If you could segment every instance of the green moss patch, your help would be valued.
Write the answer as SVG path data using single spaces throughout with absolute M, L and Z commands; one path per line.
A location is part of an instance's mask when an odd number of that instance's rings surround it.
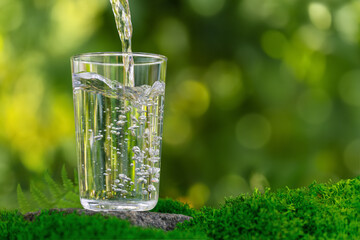
M 152 211 L 151 209 L 152 212 L 167 213 L 178 214 L 182 214 L 187 216 L 191 216 L 191 217 L 195 216 L 198 211 L 192 208 L 190 208 L 188 204 L 183 203 L 169 199 L 159 199 L 159 200 L 156 206 Z
M 0 211 L 0 239 L 207 239 L 340 239 L 360 239 L 360 177 L 350 180 L 343 180 L 334 184 L 313 184 L 306 188 L 292 190 L 284 189 L 274 192 L 267 190 L 264 194 L 257 191 L 250 195 L 241 195 L 235 198 L 227 199 L 224 204 L 218 208 L 206 207 L 197 211 L 185 204 L 167 199 L 161 200 L 154 211 L 169 213 L 178 213 L 193 216 L 193 220 L 180 224 L 175 231 L 169 232 L 153 229 L 147 229 L 131 226 L 128 222 L 114 218 L 105 218 L 99 215 L 93 216 L 79 216 L 75 214 L 64 216 L 60 214 L 49 214 L 46 210 L 33 222 L 25 221 L 18 212 Z
M 282 189 L 276 192 L 271 192 L 268 190 L 263 194 L 256 192 L 251 195 L 242 195 L 236 198 L 226 200 L 225 204 L 218 209 L 208 208 L 203 209 L 195 215 L 192 221 L 181 225 L 179 229 L 192 229 L 204 232 L 211 238 L 216 239 L 360 239 L 360 177 L 352 180 L 344 180 L 334 184 L 313 184 L 306 188 L 293 190 L 287 189 Z
M 63 215 L 60 213 L 50 213 L 46 210 L 32 222 L 24 220 L 23 216 L 15 212 L 6 212 L 4 211 L 0 213 L 0 239 L 187 239 L 192 238 L 203 239 L 207 236 L 203 233 L 196 233 L 192 231 L 184 231 L 176 230 L 169 232 L 165 232 L 161 230 L 131 226 L 127 221 L 121 220 L 114 217 L 106 218 L 100 215 L 89 216 L 85 215 L 80 216 L 76 214 Z

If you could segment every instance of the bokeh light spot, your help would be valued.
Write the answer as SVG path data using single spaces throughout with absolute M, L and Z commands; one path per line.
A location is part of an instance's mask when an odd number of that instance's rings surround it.
M 227 61 L 217 61 L 211 65 L 205 75 L 205 78 L 211 90 L 213 99 L 218 108 L 225 110 L 229 110 L 235 108 L 241 102 L 242 96 L 241 92 L 242 88 L 242 77 L 241 72 L 239 68 L 235 63 Z
M 171 104 L 177 109 L 183 112 L 188 114 L 189 116 L 198 117 L 204 114 L 207 110 L 209 106 L 210 101 L 210 97 L 209 92 L 205 85 L 200 82 L 195 81 L 191 80 L 187 80 L 180 83 L 175 94 L 171 98 Z
M 281 32 L 272 30 L 269 30 L 264 33 L 261 38 L 261 44 L 263 49 L 267 55 L 273 58 L 277 59 L 282 58 L 287 44 L 287 41 L 285 37 Z
M 208 200 L 210 195 L 210 191 L 209 187 L 202 183 L 197 183 L 190 187 L 190 188 L 188 191 L 188 198 L 192 206 L 196 207 L 194 208 L 199 208 L 203 206 L 207 201 Z
M 251 189 L 257 189 L 261 192 L 264 192 L 265 189 L 269 187 L 270 187 L 270 185 L 267 179 L 263 174 L 259 173 L 253 173 L 251 177 L 249 183 L 250 181 L 250 185 Z
M 317 50 L 322 50 L 323 47 L 326 40 L 326 36 L 323 31 L 321 31 L 311 25 L 304 25 L 299 29 L 298 33 L 302 40 L 310 49 Z
M 24 15 L 23 12 L 23 6 L 21 2 L 22 1 L 14 0 L 2 0 L 0 4 L 0 32 L 3 33 L 9 31 L 16 30 L 22 24 Z
M 185 25 L 177 19 L 173 18 L 166 18 L 161 21 L 157 29 L 156 35 L 156 42 L 161 52 L 166 55 L 171 56 L 175 56 L 179 55 L 184 54 L 184 51 L 187 51 L 189 47 L 189 42 L 188 31 Z
M 2 52 L 4 48 L 4 42 L 3 37 L 0 33 L 0 52 Z
M 239 2 L 239 15 L 243 16 L 248 21 L 260 22 L 264 21 L 271 26 L 276 27 L 282 27 L 286 25 L 289 19 L 289 13 L 288 8 L 291 3 L 289 4 L 290 1 L 268 0 L 244 0 Z
M 23 164 L 27 169 L 32 171 L 35 172 L 43 172 L 46 168 L 46 163 L 44 157 L 43 146 L 39 145 L 39 142 L 38 142 L 34 144 L 31 144 L 28 148 L 26 152 L 23 152 L 23 156 L 22 156 L 21 160 Z
M 358 28 L 359 22 L 358 18 L 359 12 L 357 12 L 356 8 L 350 4 L 348 4 L 338 9 L 335 15 L 335 27 L 338 32 L 339 32 L 341 37 L 345 40 L 351 43 L 357 43 L 358 39 L 359 27 Z
M 345 74 L 341 79 L 339 83 L 339 92 L 341 97 L 344 102 L 350 105 L 360 107 L 360 70 L 355 70 Z
M 355 176 L 358 176 L 360 173 L 360 139 L 357 139 L 349 144 L 346 149 L 344 153 L 344 162 L 349 171 L 355 174 Z
M 163 139 L 165 143 L 172 145 L 179 145 L 184 143 L 188 140 L 190 139 L 192 131 L 191 124 L 189 120 L 186 116 L 178 114 L 169 114 L 165 116 L 164 127 L 164 137 Z
M 224 197 L 235 197 L 239 195 L 244 193 L 248 193 L 250 190 L 249 186 L 245 179 L 240 176 L 234 174 L 230 174 L 230 175 L 225 176 L 218 181 L 214 188 L 214 196 L 215 200 L 219 203 L 223 203 L 224 199 Z
M 49 51 L 58 54 L 65 54 L 63 53 L 79 46 L 97 29 L 100 24 L 100 22 L 97 16 L 104 8 L 109 6 L 104 1 L 90 0 L 79 0 L 75 1 L 71 0 L 64 0 L 60 1 L 56 1 L 51 13 L 52 25 L 49 38 L 47 42 Z M 86 11 L 79 11 L 79 9 L 83 9 L 86 5 Z
M 313 2 L 314 3 L 310 3 L 308 9 L 310 19 L 314 26 L 321 30 L 326 30 L 330 28 L 332 22 L 332 18 L 331 14 L 328 9 L 325 5 L 321 3 Z
M 65 94 L 58 94 L 54 99 L 52 103 L 51 119 L 51 123 L 50 128 L 53 129 L 50 136 L 54 139 L 58 139 L 57 136 L 62 135 L 63 137 L 67 136 L 68 137 L 73 137 L 73 133 L 75 132 L 74 120 L 74 116 L 72 110 L 73 109 L 66 107 L 72 105 L 71 99 Z
M 271 124 L 266 118 L 261 115 L 257 114 L 248 114 L 241 118 L 238 122 L 236 126 L 236 133 L 237 139 L 241 145 L 247 148 L 254 149 L 258 149 L 262 147 L 269 141 L 271 134 Z
M 200 15 L 207 17 L 212 16 L 220 12 L 223 7 L 225 3 L 225 0 L 188 0 L 188 2 L 191 7 L 194 11 Z
M 40 106 L 43 99 L 45 87 L 44 88 L 43 76 L 38 72 L 33 70 L 25 73 L 20 77 L 18 79 L 14 87 L 14 91 L 12 96 L 7 98 L 3 108 L 4 117 L 3 118 L 5 128 L 3 132 L 5 138 L 9 140 L 9 142 L 13 148 L 18 150 L 21 160 L 25 167 L 34 172 L 40 172 L 44 170 L 46 160 L 43 154 L 47 144 L 49 144 L 44 134 L 44 129 L 43 122 L 39 119 Z
M 306 91 L 299 97 L 297 105 L 298 112 L 302 119 L 311 124 L 320 124 L 326 121 L 330 115 L 332 108 L 332 103 L 330 98 L 327 93 L 322 90 L 318 89 L 319 90 L 310 90 Z

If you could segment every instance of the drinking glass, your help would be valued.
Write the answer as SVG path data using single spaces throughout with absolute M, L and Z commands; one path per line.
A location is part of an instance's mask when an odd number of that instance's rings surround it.
M 87 53 L 71 57 L 77 150 L 80 196 L 82 206 L 86 209 L 98 211 L 115 210 L 131 210 L 138 211 L 151 210 L 157 203 L 159 192 L 161 149 L 162 141 L 166 66 L 167 58 L 160 55 L 144 53 L 124 53 L 111 52 L 107 53 Z M 133 64 L 128 60 L 133 59 Z

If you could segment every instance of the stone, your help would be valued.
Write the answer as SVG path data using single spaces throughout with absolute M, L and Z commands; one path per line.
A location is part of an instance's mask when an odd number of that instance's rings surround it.
M 166 231 L 174 230 L 177 224 L 192 219 L 191 217 L 179 214 L 158 213 L 154 212 L 127 211 L 92 211 L 84 209 L 70 208 L 65 209 L 49 209 L 49 214 L 57 212 L 62 213 L 65 215 L 73 213 L 77 213 L 78 215 L 82 215 L 82 214 L 91 216 L 97 214 L 102 215 L 106 217 L 114 216 L 120 219 L 127 220 L 132 224 L 138 226 L 145 227 L 149 227 L 162 229 Z M 41 211 L 31 212 L 25 214 L 24 218 L 29 221 L 34 221 L 36 217 L 40 215 Z

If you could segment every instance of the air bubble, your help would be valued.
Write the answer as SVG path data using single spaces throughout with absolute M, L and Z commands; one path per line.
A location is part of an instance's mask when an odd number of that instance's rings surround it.
M 126 179 L 128 177 L 124 174 L 119 174 L 119 178 L 122 179 Z
M 140 148 L 138 146 L 134 146 L 132 149 L 132 150 L 134 153 L 135 154 L 140 154 Z
M 149 160 L 149 161 L 153 163 L 156 163 L 160 161 L 160 157 L 152 157 L 147 159 Z
M 115 123 L 118 125 L 123 126 L 126 122 L 127 121 L 124 121 L 120 120 Z
M 138 179 L 138 184 L 147 184 L 147 180 L 145 178 L 141 177 Z
M 128 128 L 130 130 L 134 130 L 140 127 L 136 125 L 134 125 Z
M 150 148 L 149 151 L 150 156 L 158 156 L 159 154 L 159 150 L 158 149 Z
M 156 190 L 155 186 L 151 185 L 148 186 L 148 191 L 151 192 L 157 191 Z
M 138 123 L 138 120 L 135 118 L 137 117 L 131 116 L 131 120 L 137 123 Z
M 160 172 L 160 168 L 159 168 L 152 167 L 148 169 L 148 172 L 149 174 L 154 176 L 154 178 L 159 178 Z

